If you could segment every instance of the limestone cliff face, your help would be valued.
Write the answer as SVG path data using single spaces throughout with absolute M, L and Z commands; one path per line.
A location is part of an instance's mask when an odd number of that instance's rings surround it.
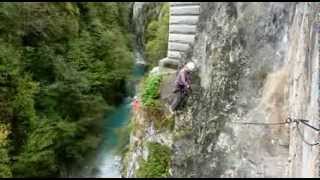
M 166 144 L 172 148 L 171 177 L 319 177 L 319 146 L 311 146 L 303 142 L 298 130 L 297 124 L 275 126 L 247 125 L 236 123 L 241 122 L 276 123 L 285 122 L 288 116 L 293 118 L 308 119 L 310 124 L 319 127 L 319 34 L 315 31 L 317 16 L 320 11 L 320 3 L 291 3 L 268 2 L 261 3 L 231 2 L 203 2 L 200 6 L 200 16 L 194 46 L 189 48 L 185 61 L 195 61 L 199 68 L 194 74 L 193 91 L 183 112 L 175 116 L 175 126 L 172 132 L 168 131 L 163 134 L 155 132 L 153 137 L 158 137 L 153 140 Z M 300 124 L 299 129 L 307 142 L 313 143 L 319 140 L 319 134 Z M 173 73 L 163 82 L 167 84 L 162 87 L 162 99 L 168 102 L 171 84 L 174 77 Z M 130 157 L 143 156 L 143 149 L 140 153 L 133 153 L 140 148 L 132 148 Z M 140 137 L 132 134 L 132 138 L 137 138 L 143 142 L 149 137 L 144 134 Z M 151 132 L 152 126 L 145 123 L 144 132 Z M 131 164 L 138 166 L 138 162 L 131 159 Z M 148 115 L 138 119 L 149 119 Z M 143 145 L 135 146 L 144 149 Z
M 289 34 L 290 44 L 288 52 L 289 84 L 289 115 L 296 118 L 301 118 L 310 120 L 309 124 L 319 128 L 319 110 L 320 105 L 319 78 L 320 62 L 319 57 L 320 48 L 319 44 L 320 32 L 315 31 L 317 26 L 319 29 L 320 19 L 320 8 L 319 3 L 300 3 L 296 6 Z M 320 164 L 319 163 L 319 145 L 315 146 L 308 145 L 310 143 L 317 143 L 320 139 L 319 134 L 315 131 L 310 130 L 310 128 L 302 125 L 301 126 L 291 125 L 290 130 L 290 158 L 289 175 L 295 177 L 319 177 Z
M 297 133 L 295 124 L 288 126 L 268 126 L 246 125 L 231 122 L 231 121 L 268 123 L 285 122 L 287 117 L 309 119 L 313 125 L 318 126 L 319 117 L 317 100 L 319 96 L 319 61 L 317 37 L 315 30 L 316 14 L 319 10 L 319 3 L 269 3 L 202 3 L 197 39 L 188 59 L 196 61 L 199 66 L 200 90 L 198 94 L 193 94 L 193 100 L 183 118 L 178 116 L 176 124 L 186 124 L 187 120 L 192 127 L 187 137 L 174 142 L 173 176 L 181 177 L 283 177 L 318 176 L 316 169 L 316 156 L 318 152 L 318 147 L 311 147 L 301 142 Z M 304 134 L 309 141 L 316 141 L 320 137 L 315 133 L 309 133 L 309 129 Z M 185 129 L 177 126 L 176 131 Z
M 238 3 L 210 3 L 202 5 L 198 35 L 191 58 L 199 64 L 199 73 L 201 92 L 193 99 L 197 99 L 194 104 L 190 105 L 192 129 L 191 133 L 195 142 L 190 144 L 193 148 L 193 152 L 187 156 L 190 163 L 186 163 L 187 167 L 181 167 L 180 159 L 176 164 L 176 176 L 203 177 L 254 177 L 283 176 L 286 159 L 286 146 L 288 142 L 285 127 L 281 127 L 280 131 L 276 129 L 262 126 L 247 126 L 231 123 L 229 121 L 263 122 L 274 121 L 283 121 L 286 117 L 286 99 L 287 89 L 285 85 L 287 78 L 285 73 L 280 73 L 275 77 L 266 78 L 268 74 L 277 71 L 285 62 L 287 42 L 286 37 L 286 30 L 289 23 L 289 14 L 290 4 Z M 278 84 L 270 83 L 275 87 L 264 87 L 271 89 L 267 92 L 263 92 L 264 84 L 272 79 L 279 80 Z M 186 155 L 179 153 L 179 145 L 176 153 L 178 158 Z M 281 106 L 273 109 L 272 103 Z M 191 169 L 184 173 L 180 169 Z M 262 102 L 263 93 L 266 96 Z

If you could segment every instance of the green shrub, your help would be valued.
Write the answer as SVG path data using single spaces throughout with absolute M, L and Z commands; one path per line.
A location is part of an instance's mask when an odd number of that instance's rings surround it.
M 147 160 L 142 160 L 140 167 L 137 171 L 136 176 L 140 178 L 154 178 L 167 177 L 169 176 L 169 172 L 171 155 L 171 151 L 169 147 L 165 145 L 162 145 L 158 143 L 148 143 L 147 145 L 149 152 L 149 154 Z
M 147 107 L 158 107 L 159 103 L 158 101 L 157 101 L 160 96 L 160 85 L 162 77 L 159 75 L 149 75 L 145 81 L 144 82 L 143 90 L 142 95 L 142 104 Z

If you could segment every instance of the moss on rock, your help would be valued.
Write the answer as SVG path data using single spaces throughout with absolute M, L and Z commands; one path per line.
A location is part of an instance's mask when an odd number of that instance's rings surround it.
M 171 151 L 169 147 L 162 145 L 158 143 L 148 143 L 147 145 L 149 152 L 148 158 L 146 161 L 142 160 L 140 164 L 141 164 L 140 168 L 136 171 L 136 176 L 140 178 L 153 178 L 168 177 L 169 175 L 169 171 L 171 155 Z

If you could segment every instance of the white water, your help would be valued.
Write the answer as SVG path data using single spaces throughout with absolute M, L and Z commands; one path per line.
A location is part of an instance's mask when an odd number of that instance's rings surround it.
M 121 176 L 119 169 L 120 169 L 120 157 L 116 155 L 113 155 L 112 151 L 111 153 L 105 153 L 105 155 L 102 160 L 102 164 L 100 164 L 99 172 L 101 172 L 96 175 L 96 177 L 101 178 L 109 177 L 116 178 L 120 178 Z

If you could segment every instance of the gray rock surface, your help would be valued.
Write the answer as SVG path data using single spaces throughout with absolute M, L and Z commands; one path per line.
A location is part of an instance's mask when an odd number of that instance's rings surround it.
M 284 122 L 288 115 L 312 119 L 319 117 L 319 106 L 316 102 L 319 96 L 318 86 L 319 68 L 319 57 L 316 53 L 316 36 L 312 30 L 315 18 L 317 3 L 278 3 L 274 2 L 256 3 L 247 3 L 243 2 L 233 3 L 219 2 L 215 3 L 201 3 L 201 10 L 198 30 L 194 47 L 187 60 L 197 59 L 197 63 L 200 67 L 198 73 L 200 90 L 194 92 L 184 113 L 176 117 L 176 125 L 175 132 L 179 138 L 174 142 L 173 177 L 317 177 L 315 159 L 318 148 L 304 145 L 295 130 L 288 131 L 294 127 L 285 126 L 263 126 L 243 125 L 232 123 L 230 121 L 273 123 Z M 314 137 L 313 140 L 318 139 L 318 135 L 305 133 L 306 137 Z M 319 122 L 311 122 L 317 126 Z M 287 159 L 291 159 L 291 164 Z
M 284 122 L 288 117 L 309 119 L 312 125 L 319 127 L 319 63 L 319 35 L 315 30 L 317 20 L 316 16 L 320 11 L 320 3 L 270 2 L 257 3 L 237 2 L 200 2 L 200 16 L 191 16 L 185 19 L 179 16 L 170 16 L 170 24 L 181 23 L 196 23 L 199 17 L 199 22 L 195 36 L 193 41 L 189 35 L 190 44 L 169 42 L 167 50 L 181 50 L 185 52 L 180 60 L 166 58 L 161 60 L 157 73 L 169 72 L 165 83 L 161 88 L 161 96 L 165 103 L 169 103 L 172 98 L 172 83 L 175 77 L 175 71 L 166 69 L 171 64 L 178 64 L 182 61 L 196 61 L 199 70 L 193 74 L 193 92 L 188 100 L 186 108 L 175 115 L 175 126 L 173 132 L 152 133 L 152 125 L 144 123 L 143 133 L 134 132 L 131 137 L 138 142 L 155 141 L 167 144 L 172 147 L 173 154 L 171 167 L 172 177 L 299 177 L 319 177 L 319 146 L 310 146 L 303 142 L 297 131 L 295 124 L 278 126 L 248 125 L 240 124 L 235 122 L 279 123 Z M 132 148 L 130 164 L 131 171 L 139 166 L 138 159 L 146 155 L 147 151 L 142 143 Z M 320 135 L 303 126 L 302 133 L 309 142 L 316 142 Z M 172 34 L 170 39 L 179 39 L 184 42 L 189 39 L 185 37 Z M 171 3 L 175 11 L 183 5 Z M 136 121 L 143 120 L 148 118 L 140 114 Z M 132 140 L 131 144 L 137 144 Z M 131 173 L 129 177 L 135 176 Z M 188 4 L 189 7 L 195 6 Z

